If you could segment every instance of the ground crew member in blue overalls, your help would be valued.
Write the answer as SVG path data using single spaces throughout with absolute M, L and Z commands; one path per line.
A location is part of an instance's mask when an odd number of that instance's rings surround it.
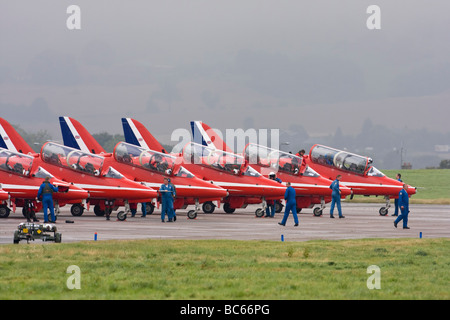
M 330 211 L 330 218 L 334 218 L 333 213 L 335 205 L 337 205 L 338 212 L 339 214 L 339 218 L 346 218 L 342 215 L 341 204 L 341 192 L 339 186 L 339 181 L 340 181 L 342 177 L 341 175 L 337 175 L 336 180 L 334 180 L 330 186 L 332 190 L 332 199 Z
M 56 220 L 54 212 L 54 207 L 52 193 L 58 191 L 58 188 L 52 185 L 49 181 L 49 177 L 46 177 L 44 182 L 41 185 L 38 191 L 38 199 L 42 198 L 44 217 L 44 223 L 48 223 L 48 209 L 50 209 L 51 217 L 52 220 L 50 222 L 54 223 Z
M 172 185 L 170 184 L 169 183 L 168 178 L 164 177 L 164 184 L 160 187 L 159 191 L 161 195 L 162 200 L 162 204 L 161 219 L 164 223 L 166 212 L 168 216 L 168 222 L 172 222 L 173 220 L 173 204 L 175 195 L 175 191 Z
M 174 184 L 172 183 L 170 178 L 168 178 L 168 182 L 170 186 L 171 185 L 172 186 L 174 190 L 173 195 L 174 193 L 174 198 L 175 198 L 177 190 L 176 192 L 176 188 Z M 173 209 L 173 221 L 175 222 L 177 218 L 176 217 L 176 211 L 177 210 Z
M 265 217 L 269 217 L 273 218 L 275 213 L 276 201 L 277 200 L 268 200 L 267 202 L 266 213 Z M 278 183 L 282 183 L 282 180 L 276 177 L 276 175 L 274 172 L 270 172 L 269 177 L 272 180 L 274 180 L 278 182 Z
M 400 208 L 401 212 L 401 213 L 394 222 L 394 225 L 397 229 L 397 225 L 402 219 L 403 221 L 403 229 L 410 229 L 407 225 L 408 221 L 409 207 L 409 197 L 407 192 L 407 188 L 408 188 L 407 184 L 403 184 L 403 188 L 402 189 L 399 193 L 398 204 Z
M 399 208 L 398 203 L 398 199 L 397 197 L 394 201 L 395 206 L 395 210 L 393 215 L 391 216 L 398 216 L 398 212 Z M 396 175 L 397 181 L 402 182 L 401 178 L 401 174 L 400 173 L 396 173 L 398 174 Z
M 292 187 L 290 182 L 287 182 L 286 185 L 287 187 L 284 198 L 286 200 L 286 204 L 284 216 L 281 222 L 277 223 L 280 225 L 285 226 L 288 217 L 291 210 L 293 215 L 295 224 L 294 225 L 295 227 L 298 226 L 298 219 L 296 207 L 296 193 L 294 188 Z

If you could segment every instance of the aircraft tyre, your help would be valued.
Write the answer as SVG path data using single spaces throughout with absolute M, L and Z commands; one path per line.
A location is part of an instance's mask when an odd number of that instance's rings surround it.
M 126 211 L 119 211 L 117 214 L 117 219 L 120 221 L 125 221 L 127 216 L 128 215 L 124 212 Z
M 19 231 L 17 230 L 15 230 L 14 233 L 13 243 L 16 244 L 18 244 L 20 242 Z
M 379 214 L 382 216 L 386 216 L 388 213 L 388 209 L 385 207 L 383 207 L 379 209 Z
M 278 213 L 282 212 L 284 205 L 282 203 L 278 202 L 276 202 L 275 205 L 275 212 Z
M 264 210 L 262 208 L 258 208 L 255 212 L 255 216 L 259 218 L 263 217 L 264 215 Z
M 146 214 L 152 214 L 154 211 L 155 206 L 151 203 L 147 203 L 146 206 Z
M 6 205 L 2 205 L 1 207 L 0 205 L 0 218 L 7 218 L 9 215 L 11 211 Z
M 320 207 L 315 207 L 317 208 L 314 208 L 313 212 L 314 216 L 318 216 L 317 217 L 322 215 L 323 211 Z
M 203 212 L 209 214 L 214 212 L 216 206 L 210 201 L 206 201 L 208 202 L 203 203 L 202 208 Z
M 195 210 L 192 210 L 188 211 L 187 215 L 189 219 L 196 219 L 197 215 L 197 212 Z
M 72 216 L 81 216 L 84 212 L 84 207 L 80 204 L 73 204 L 70 209 Z
M 95 205 L 94 208 L 94 212 L 96 216 L 103 216 L 105 215 L 105 211 L 100 209 L 100 206 L 99 205 Z
M 224 211 L 227 213 L 231 214 L 235 212 L 235 208 L 231 208 L 230 204 L 229 203 L 225 203 L 223 206 Z

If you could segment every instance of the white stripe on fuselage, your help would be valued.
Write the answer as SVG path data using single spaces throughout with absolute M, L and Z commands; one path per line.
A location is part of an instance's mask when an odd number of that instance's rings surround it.
M 325 188 L 326 189 L 330 187 L 326 185 L 318 185 L 298 183 L 291 183 L 292 188 L 293 187 L 297 187 L 312 188 L 321 188 L 321 189 Z
M 267 188 L 284 189 L 282 190 L 286 189 L 286 187 L 281 185 L 280 183 L 280 186 L 276 186 L 260 184 L 240 183 L 227 182 L 219 181 L 214 181 L 214 185 L 215 184 L 222 187 L 224 186 L 245 187 L 256 187 Z
M 92 190 L 96 191 L 101 190 L 117 190 L 136 191 L 151 191 L 150 189 L 148 190 L 137 188 L 128 187 L 110 186 L 95 185 L 83 184 L 79 184 L 75 183 L 76 186 L 83 189 L 88 190 Z
M 8 184 L 2 183 L 2 189 L 14 189 L 14 190 L 18 189 L 29 190 L 38 190 L 39 188 L 39 186 L 34 186 L 20 185 Z M 3 190 L 5 191 L 7 190 Z
M 379 187 L 396 188 L 400 188 L 401 190 L 402 186 L 400 185 L 389 185 L 385 184 L 369 183 L 365 183 L 347 182 L 342 182 L 342 181 L 339 183 L 347 187 Z
M 189 189 L 208 190 L 218 190 L 217 188 L 205 187 L 201 186 L 189 185 L 180 185 L 174 184 L 174 186 L 178 189 Z M 150 182 L 144 182 L 145 185 L 149 187 L 154 187 L 158 188 L 161 187 L 162 184 Z

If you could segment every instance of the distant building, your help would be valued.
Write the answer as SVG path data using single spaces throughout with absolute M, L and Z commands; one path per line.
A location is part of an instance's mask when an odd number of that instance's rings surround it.
M 401 167 L 401 168 L 405 170 L 409 170 L 412 169 L 412 164 L 408 162 L 409 163 L 404 162 Z

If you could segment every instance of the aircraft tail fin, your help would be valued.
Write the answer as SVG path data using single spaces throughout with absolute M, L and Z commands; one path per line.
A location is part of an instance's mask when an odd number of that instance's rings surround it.
M 0 117 L 0 147 L 16 152 L 27 154 L 29 153 L 33 154 L 35 152 L 10 123 L 4 119 Z
M 134 119 L 128 118 L 122 118 L 122 124 L 124 132 L 126 142 L 132 144 L 148 149 L 154 150 L 159 152 L 168 153 L 165 149 L 157 140 L 148 130 L 143 124 L 138 121 Z
M 229 152 L 234 152 L 226 144 L 223 140 L 221 135 L 219 134 L 213 129 L 206 124 L 201 121 L 191 121 L 191 128 L 194 142 L 202 145 Z
M 85 152 L 98 154 L 107 152 L 103 148 L 93 137 L 81 123 L 74 119 L 69 117 L 59 117 L 61 130 L 63 138 L 64 144 L 65 145 Z

